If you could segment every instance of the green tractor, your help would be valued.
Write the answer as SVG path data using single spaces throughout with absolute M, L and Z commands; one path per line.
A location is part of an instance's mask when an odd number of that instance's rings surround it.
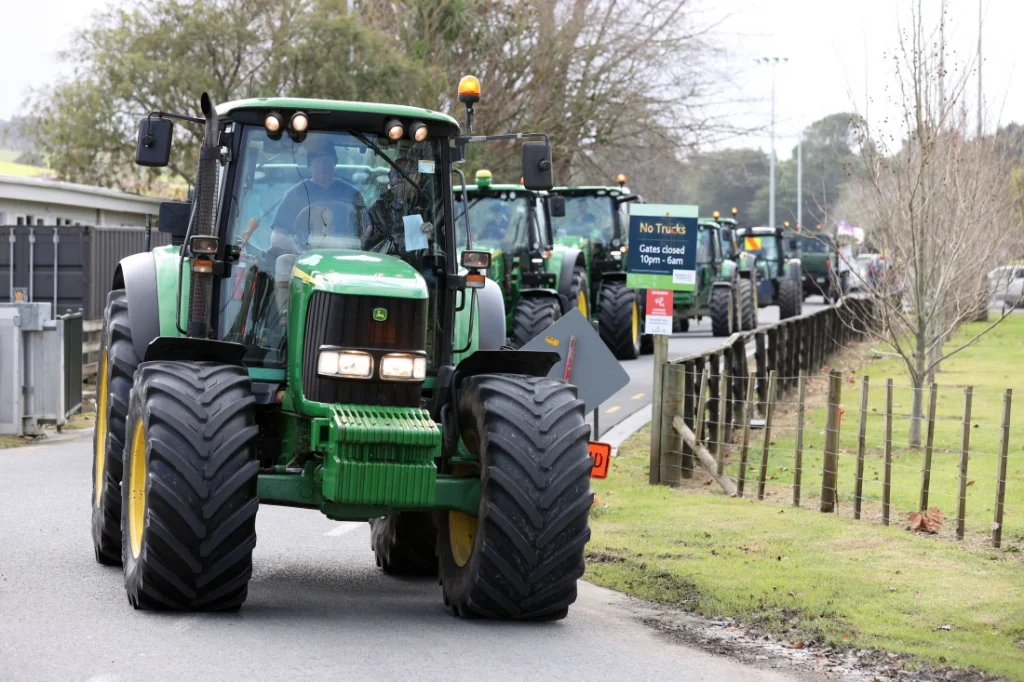
M 569 310 L 578 308 L 585 317 L 589 317 L 589 296 L 584 253 L 578 249 L 566 247 L 551 249 L 549 232 L 549 207 L 545 192 L 530 190 L 521 185 L 493 184 L 491 171 L 481 170 L 476 173 L 476 186 L 467 188 L 468 205 L 474 248 L 490 251 L 492 256 L 489 277 L 499 284 L 504 294 L 507 323 L 513 345 L 521 347 L 537 336 Z M 460 248 L 464 247 L 466 233 L 461 193 L 457 192 L 455 209 Z
M 749 309 L 754 303 L 751 290 L 751 279 L 742 277 L 736 262 L 727 257 L 722 235 L 723 228 L 717 219 L 699 219 L 696 256 L 696 279 L 694 292 L 673 291 L 673 332 L 688 332 L 690 318 L 699 321 L 704 317 L 711 317 L 712 334 L 717 337 L 725 337 L 746 328 L 756 328 L 756 318 L 742 311 L 744 302 Z M 744 321 L 751 323 L 750 327 L 744 326 Z M 748 295 L 743 295 L 745 289 Z
M 797 254 L 801 264 L 802 280 L 802 299 L 815 295 L 821 295 L 827 301 L 838 301 L 844 290 L 844 283 L 839 275 L 839 257 L 837 245 L 831 236 L 822 231 L 822 226 L 818 225 L 814 232 L 806 229 L 791 229 L 787 224 L 782 232 L 789 253 Z
M 758 278 L 758 300 L 762 306 L 778 305 L 780 320 L 798 316 L 802 311 L 802 272 L 800 259 L 788 256 L 784 238 L 784 228 L 758 227 L 738 228 L 737 235 L 740 245 L 744 252 L 756 259 Z
M 641 334 L 644 303 L 642 293 L 626 287 L 625 254 L 628 248 L 628 204 L 643 199 L 627 190 L 625 175 L 619 174 L 616 186 L 556 187 L 552 193 L 551 227 L 554 249 L 573 249 L 583 252 L 591 303 L 591 315 L 597 322 L 600 335 L 617 359 L 633 359 L 650 350 L 651 338 Z
M 734 207 L 730 218 L 723 218 L 717 210 L 713 212 L 711 219 L 719 225 L 719 237 L 723 260 L 735 262 L 739 278 L 737 282 L 738 287 L 737 300 L 737 319 L 734 319 L 734 327 L 738 330 L 752 330 L 758 327 L 758 310 L 760 306 L 757 282 L 758 276 L 755 258 L 741 249 L 737 239 L 738 222 L 737 221 L 738 209 Z
M 369 520 L 376 562 L 387 574 L 439 574 L 443 601 L 457 616 L 533 620 L 562 619 L 575 599 L 589 534 L 590 484 L 589 428 L 575 386 L 547 376 L 558 355 L 504 348 L 506 317 L 501 289 L 484 275 L 492 256 L 473 249 L 471 236 L 458 256 L 452 183 L 469 142 L 534 136 L 460 137 L 460 125 L 448 115 L 408 106 L 286 98 L 249 99 L 216 105 L 204 93 L 201 119 L 155 112 L 141 121 L 136 161 L 152 168 L 168 164 L 174 117 L 203 126 L 193 201 L 162 206 L 159 229 L 171 235 L 175 245 L 125 258 L 117 266 L 106 305 L 97 395 L 91 529 L 97 561 L 123 567 L 128 600 L 138 609 L 235 610 L 247 599 L 259 507 L 278 505 L 316 510 L 333 520 Z M 522 143 L 524 188 L 541 191 L 553 185 L 547 138 Z M 339 164 L 388 168 L 386 186 L 371 172 L 344 181 L 334 174 Z M 469 130 L 480 83 L 470 77 L 459 84 Z M 290 187 L 263 172 L 267 165 L 291 163 Z

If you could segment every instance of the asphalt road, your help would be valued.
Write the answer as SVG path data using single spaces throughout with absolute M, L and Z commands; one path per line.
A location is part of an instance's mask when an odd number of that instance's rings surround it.
M 644 355 L 635 360 L 620 362 L 630 376 L 630 383 L 602 405 L 599 414 L 599 425 L 602 434 L 631 415 L 650 404 L 653 385 L 653 359 L 651 355 Z M 669 343 L 669 360 L 704 351 L 712 350 L 724 344 L 727 339 L 712 336 L 710 319 L 705 317 L 700 324 L 691 324 L 689 332 L 673 335 Z M 758 316 L 759 327 L 766 326 L 779 320 L 777 306 L 769 306 L 759 310 Z M 813 296 L 804 302 L 803 312 L 807 313 L 824 308 L 825 304 L 820 296 Z
M 79 439 L 46 445 L 0 450 L 0 680 L 47 680 L 109 682 L 124 680 L 268 680 L 305 679 L 414 681 L 547 680 L 728 680 L 738 682 L 773 682 L 793 679 L 777 672 L 752 668 L 671 642 L 639 622 L 627 598 L 584 583 L 568 618 L 558 623 L 524 624 L 458 620 L 443 610 L 439 588 L 434 580 L 403 580 L 386 577 L 375 568 L 366 523 L 333 523 L 315 512 L 267 506 L 259 510 L 254 573 L 247 602 L 237 615 L 134 612 L 126 600 L 121 569 L 100 566 L 94 561 L 89 533 L 91 438 L 84 433 Z

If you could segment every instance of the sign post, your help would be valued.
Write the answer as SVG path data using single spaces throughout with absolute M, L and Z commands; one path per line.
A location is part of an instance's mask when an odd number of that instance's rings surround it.
M 674 291 L 693 291 L 696 287 L 696 260 L 698 207 L 651 204 L 632 204 L 630 208 L 627 268 L 627 286 L 633 289 L 646 290 L 645 303 L 644 333 L 653 336 L 653 391 L 649 483 L 653 485 L 660 483 L 661 453 L 663 374 L 668 360 L 668 342 L 672 329 Z

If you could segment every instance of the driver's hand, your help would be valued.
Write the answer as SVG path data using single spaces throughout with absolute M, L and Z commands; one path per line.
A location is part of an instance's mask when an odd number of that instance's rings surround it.
M 432 222 L 423 222 L 421 226 L 421 232 L 422 232 L 432 239 L 434 235 L 434 227 Z
M 297 243 L 293 235 L 282 229 L 274 229 L 271 234 L 271 249 L 296 253 L 299 251 Z

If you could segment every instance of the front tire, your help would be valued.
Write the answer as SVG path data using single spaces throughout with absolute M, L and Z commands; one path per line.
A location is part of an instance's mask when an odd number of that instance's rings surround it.
M 640 311 L 639 299 L 635 290 L 627 288 L 624 282 L 619 281 L 603 282 L 600 288 L 600 310 L 598 316 L 598 328 L 600 336 L 616 358 L 620 360 L 636 359 L 641 354 Z
M 104 318 L 97 392 L 96 420 L 93 449 L 93 485 L 91 523 L 95 557 L 100 564 L 121 566 L 121 489 L 126 422 L 134 374 L 140 362 L 133 345 L 126 294 L 124 288 L 108 292 Z
M 564 617 L 577 595 L 577 580 L 584 574 L 584 548 L 590 537 L 588 518 L 593 499 L 589 478 L 592 465 L 587 446 L 589 431 L 575 387 L 555 379 L 514 375 L 477 375 L 464 380 L 458 401 L 463 443 L 481 458 L 481 499 L 477 518 L 457 512 L 438 512 L 440 570 L 445 604 L 458 616 L 524 620 L 556 620 Z
M 755 300 L 755 289 L 751 280 L 742 278 L 739 282 L 741 321 L 740 329 L 747 331 L 756 329 L 758 325 L 757 316 L 757 306 Z
M 573 271 L 569 294 L 569 303 L 570 309 L 575 309 L 579 310 L 586 320 L 590 321 L 590 312 L 589 289 L 586 270 L 581 267 L 576 267 Z
M 138 609 L 206 610 L 237 610 L 245 600 L 252 571 L 252 551 L 256 544 L 255 521 L 258 506 L 255 405 L 246 368 L 205 362 L 156 361 L 140 365 L 133 388 L 127 424 L 129 439 L 125 452 L 125 475 L 122 487 L 122 555 L 128 601 Z
M 406 511 L 393 513 L 384 517 L 371 520 L 371 545 L 374 552 L 377 565 L 386 573 L 392 575 L 423 576 L 436 576 L 438 568 L 436 545 L 437 532 L 432 512 L 416 512 Z
M 733 332 L 733 323 L 734 313 L 733 308 L 734 302 L 733 287 L 721 285 L 713 288 L 710 301 L 712 328 L 713 337 L 729 337 Z
M 513 319 L 513 342 L 517 347 L 521 347 L 540 334 L 561 317 L 561 307 L 559 301 L 552 296 L 534 296 L 521 298 L 516 308 Z
M 795 280 L 787 278 L 779 281 L 779 313 L 780 319 L 786 319 L 798 316 L 802 308 L 802 301 L 800 287 L 799 283 Z

